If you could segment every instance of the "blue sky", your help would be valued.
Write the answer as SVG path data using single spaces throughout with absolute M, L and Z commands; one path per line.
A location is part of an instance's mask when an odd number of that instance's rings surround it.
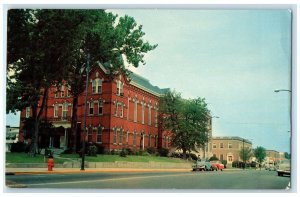
M 130 10 L 112 10 L 112 12 L 122 15 L 126 14 L 134 17 L 138 24 L 142 24 L 146 40 L 154 44 L 158 44 L 158 48 L 146 55 L 146 65 L 134 70 L 136 72 L 149 79 L 153 84 L 163 88 L 168 87 L 182 93 L 183 97 L 188 98 L 205 97 L 213 116 L 220 116 L 213 119 L 213 136 L 239 136 L 253 141 L 253 147 L 260 146 L 270 149 L 289 152 L 290 120 L 289 116 L 290 92 L 273 93 L 275 89 L 290 89 L 291 73 L 291 13 L 287 10 L 184 10 L 148 9 L 138 10 L 132 9 Z
M 286 92 L 273 93 L 275 89 L 290 89 L 291 63 L 291 16 L 289 10 L 197 10 L 193 9 L 187 10 L 145 9 L 141 10 L 135 9 L 128 10 L 109 10 L 120 15 L 126 14 L 134 17 L 138 24 L 143 25 L 143 29 L 146 34 L 145 39 L 154 44 L 158 44 L 157 48 L 146 55 L 146 65 L 134 70 L 139 74 L 149 79 L 152 84 L 164 88 L 168 87 L 182 93 L 183 97 L 188 98 L 205 97 L 213 116 L 220 116 L 213 119 L 213 136 L 239 136 L 253 141 L 253 147 L 262 146 L 268 149 L 289 152 L 290 121 L 289 117 L 290 93 Z M 18 126 L 18 118 L 7 116 L 7 125 Z

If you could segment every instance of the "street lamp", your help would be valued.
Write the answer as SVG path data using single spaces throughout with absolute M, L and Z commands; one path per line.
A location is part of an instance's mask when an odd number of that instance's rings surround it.
M 85 149 L 86 127 L 86 117 L 87 105 L 88 89 L 89 72 L 89 63 L 90 55 L 88 52 L 87 56 L 87 60 L 86 75 L 86 93 L 85 97 L 84 114 L 84 122 L 83 133 L 82 150 L 81 155 L 82 157 L 81 170 L 85 170 L 84 167 L 85 153 Z

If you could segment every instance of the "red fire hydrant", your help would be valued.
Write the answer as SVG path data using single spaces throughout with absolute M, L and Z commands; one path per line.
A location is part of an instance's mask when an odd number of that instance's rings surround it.
M 53 157 L 51 155 L 48 159 L 48 171 L 53 171 L 54 163 Z

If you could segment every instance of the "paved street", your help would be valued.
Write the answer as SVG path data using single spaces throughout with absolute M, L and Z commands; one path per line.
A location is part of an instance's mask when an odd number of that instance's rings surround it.
M 10 183 L 14 183 L 16 187 L 37 188 L 44 188 L 69 189 L 73 188 L 82 189 L 286 189 L 290 181 L 290 176 L 278 177 L 275 171 L 257 170 L 223 170 L 225 171 L 201 172 L 111 172 L 63 174 L 32 174 L 6 175 L 6 181 Z

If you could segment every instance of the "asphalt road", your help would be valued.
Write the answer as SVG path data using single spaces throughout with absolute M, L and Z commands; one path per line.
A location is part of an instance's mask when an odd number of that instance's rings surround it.
M 282 189 L 284 192 L 290 181 L 290 176 L 279 177 L 275 171 L 257 170 L 233 171 L 225 171 L 201 172 L 132 172 L 134 173 L 127 172 L 103 173 L 65 174 L 43 174 L 21 175 L 6 175 L 6 183 L 8 183 L 14 187 L 24 187 L 23 191 L 26 192 L 26 189 L 31 188 L 43 188 L 68 189 L 140 189 L 219 189 L 254 189 L 258 190 L 265 189 Z M 9 188 L 8 189 L 13 190 L 13 188 Z

